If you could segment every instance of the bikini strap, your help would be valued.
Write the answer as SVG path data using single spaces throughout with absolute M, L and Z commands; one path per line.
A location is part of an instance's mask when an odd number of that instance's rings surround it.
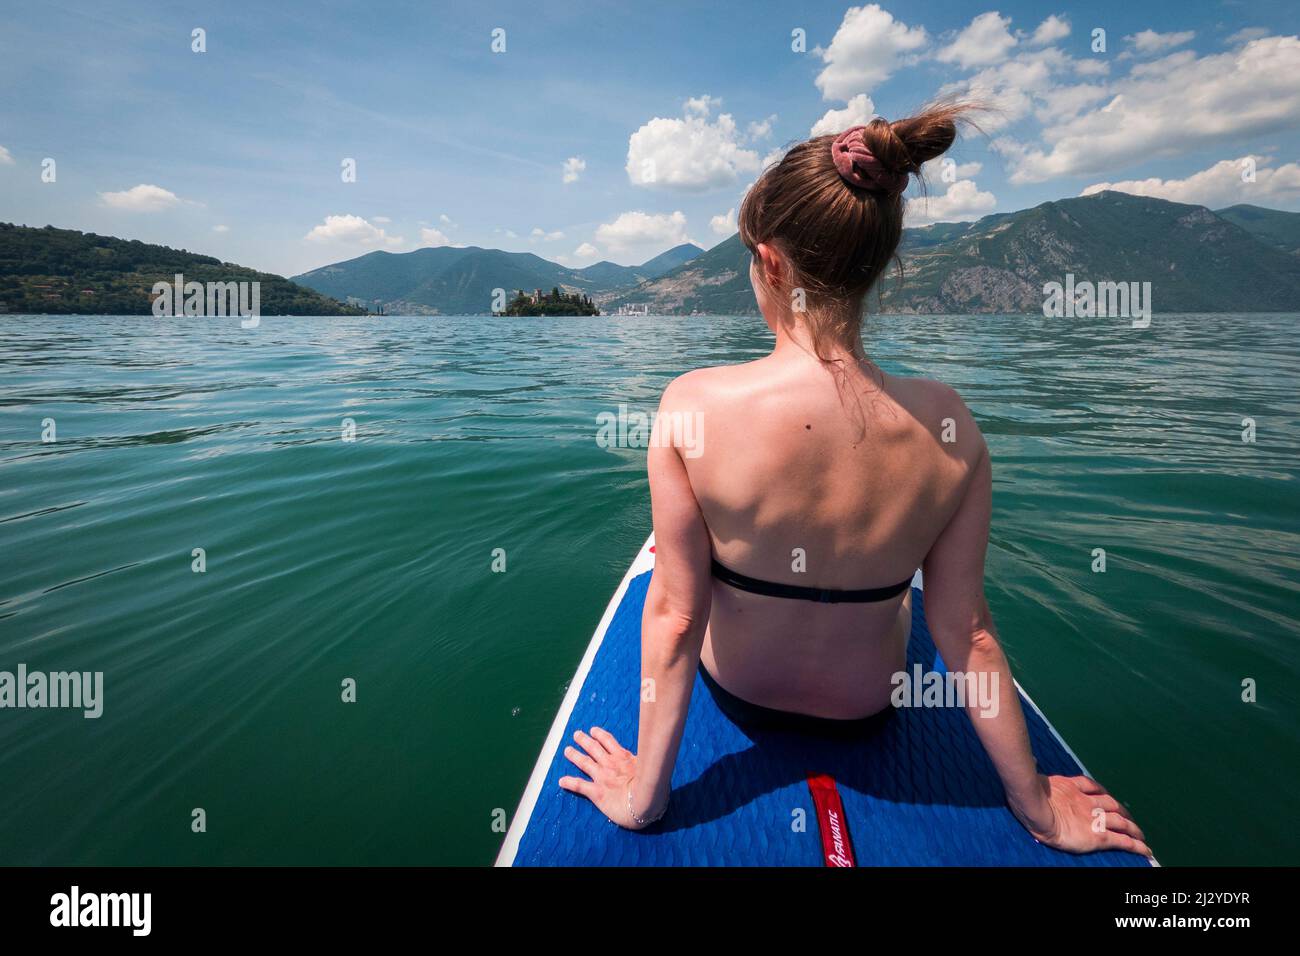
M 911 576 L 894 585 L 877 588 L 842 590 L 817 588 L 764 581 L 737 572 L 721 564 L 717 559 L 712 558 L 712 575 L 721 582 L 739 590 L 766 596 L 813 601 L 820 603 L 871 603 L 887 600 L 905 591 L 911 583 Z

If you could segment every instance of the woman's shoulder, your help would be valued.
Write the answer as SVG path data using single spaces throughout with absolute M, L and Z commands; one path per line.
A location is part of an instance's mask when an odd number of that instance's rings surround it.
M 906 399 L 930 409 L 942 412 L 967 411 L 965 402 L 955 388 L 939 380 L 915 376 L 902 376 L 890 374 L 888 378 L 893 393 L 901 399 Z
M 980 454 L 985 444 L 977 423 L 965 401 L 953 386 L 935 379 L 890 375 L 890 393 L 896 401 L 905 406 L 913 418 L 932 434 L 937 435 L 944 444 L 955 446 L 953 450 L 968 456 Z
M 756 380 L 753 367 L 756 362 L 704 367 L 685 372 L 670 381 L 663 393 L 661 404 L 700 406 L 721 395 L 747 387 Z

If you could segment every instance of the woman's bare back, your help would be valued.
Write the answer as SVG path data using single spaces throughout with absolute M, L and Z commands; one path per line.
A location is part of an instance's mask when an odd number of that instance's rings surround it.
M 684 458 L 692 489 L 709 530 L 715 558 L 736 572 L 773 582 L 834 589 L 884 587 L 910 578 L 959 505 L 982 441 L 962 402 L 951 389 L 936 382 L 890 376 L 867 364 L 852 364 L 839 376 L 802 351 L 778 349 L 773 355 L 742 365 L 699 370 L 679 379 L 675 404 L 701 414 L 700 447 Z M 903 667 L 910 615 L 909 592 L 875 603 L 829 604 L 746 593 L 715 580 L 702 661 L 727 690 L 758 705 L 827 717 L 853 718 L 879 711 L 888 705 L 891 675 Z

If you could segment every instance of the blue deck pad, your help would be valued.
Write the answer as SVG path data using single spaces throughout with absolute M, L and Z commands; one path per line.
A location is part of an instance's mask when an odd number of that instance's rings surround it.
M 674 777 L 670 807 L 664 819 L 642 833 L 614 827 L 586 798 L 560 790 L 559 777 L 579 773 L 562 754 L 577 728 L 605 727 L 625 746 L 634 749 L 638 720 L 641 615 L 651 571 L 632 578 L 594 660 L 513 861 L 519 866 L 690 865 L 822 866 L 817 817 L 806 780 L 810 773 L 830 773 L 838 784 L 859 866 L 1149 866 L 1139 855 L 1113 851 L 1077 856 L 1050 849 L 1035 842 L 1007 810 L 1000 782 L 964 711 L 956 708 L 902 708 L 876 736 L 857 742 L 831 741 L 783 732 L 746 733 L 724 716 L 697 675 Z M 1083 772 L 1043 719 L 1021 698 L 1033 749 L 1043 773 L 1074 775 Z M 940 662 L 925 621 L 922 590 L 913 588 L 913 630 L 908 650 L 908 669 L 918 662 L 928 669 Z

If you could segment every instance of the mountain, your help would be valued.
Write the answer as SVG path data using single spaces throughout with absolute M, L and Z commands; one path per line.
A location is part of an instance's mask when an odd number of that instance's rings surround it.
M 1264 241 L 1292 254 L 1300 254 L 1300 213 L 1274 210 L 1247 204 L 1240 204 L 1215 211 L 1216 215 L 1239 226 Z
M 151 314 L 152 289 L 155 282 L 173 283 L 177 272 L 188 282 L 260 282 L 259 303 L 261 315 L 329 315 L 364 314 L 364 310 L 348 306 L 272 274 L 264 273 L 184 250 L 47 226 L 39 228 L 0 223 L 0 312 L 63 314 Z
M 885 283 L 880 308 L 898 312 L 1041 312 L 1045 282 L 1064 282 L 1067 272 L 1077 281 L 1152 282 L 1152 308 L 1158 312 L 1236 312 L 1293 310 L 1300 304 L 1300 263 L 1204 207 L 1109 191 L 1088 196 L 1048 202 L 1021 212 L 985 217 L 943 243 L 906 250 L 904 280 Z
M 959 238 L 970 230 L 975 224 L 968 221 L 963 222 L 939 222 L 920 227 L 905 228 L 899 248 L 903 250 L 931 247 Z M 1004 217 L 1009 214 L 1000 214 L 985 218 L 990 221 Z
M 495 290 L 502 289 L 510 298 L 516 290 L 556 289 L 588 295 L 599 301 L 611 293 L 654 278 L 701 253 L 699 247 L 684 243 L 639 266 L 621 266 L 606 260 L 581 269 L 572 269 L 528 253 L 514 253 L 471 246 L 426 248 L 407 253 L 374 252 L 297 275 L 293 280 L 326 295 L 383 306 L 388 313 L 439 314 L 479 314 L 493 311 Z
M 493 312 L 494 289 L 503 289 L 508 298 L 517 290 L 550 289 L 557 286 L 569 291 L 594 292 L 596 286 L 573 271 L 529 253 L 510 253 L 492 249 L 446 246 L 420 249 L 407 253 L 372 252 L 354 259 L 326 266 L 294 277 L 296 282 L 337 299 L 362 301 L 369 305 L 382 305 L 389 314 L 472 314 Z
M 656 278 L 681 265 L 699 256 L 705 250 L 691 243 L 683 243 L 664 252 L 642 264 L 637 270 L 644 278 L 651 279 Z
M 737 234 L 659 277 L 621 294 L 604 304 L 609 311 L 623 305 L 648 305 L 653 314 L 689 314 L 695 312 L 715 314 L 757 314 L 758 310 L 749 279 L 750 254 Z
M 603 260 L 575 272 L 584 281 L 590 282 L 604 290 L 616 289 L 633 285 L 651 276 L 635 267 L 624 266 L 605 260 Z
M 1110 191 L 1050 202 L 1019 212 L 989 215 L 973 223 L 946 223 L 905 230 L 899 252 L 905 269 L 902 283 L 891 273 L 867 304 L 878 311 L 910 313 L 1029 313 L 1042 311 L 1045 282 L 1064 282 L 1068 272 L 1078 281 L 1152 282 L 1152 306 L 1156 312 L 1225 312 L 1290 311 L 1300 308 L 1300 265 L 1281 242 L 1268 242 L 1259 235 L 1286 237 L 1287 212 L 1255 217 L 1256 229 L 1249 230 L 1202 207 Z M 630 303 L 647 304 L 652 312 L 679 314 L 692 312 L 752 314 L 758 310 L 747 277 L 749 254 L 735 235 L 692 261 L 607 301 L 607 309 Z

